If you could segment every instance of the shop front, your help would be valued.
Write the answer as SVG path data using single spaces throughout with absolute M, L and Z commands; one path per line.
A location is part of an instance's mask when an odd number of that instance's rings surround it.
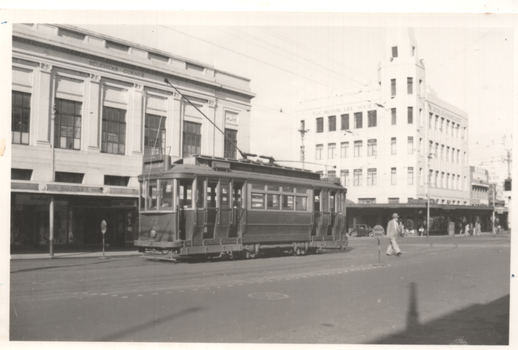
M 138 221 L 137 198 L 129 198 L 105 197 L 68 195 L 58 195 L 54 196 L 53 211 L 53 243 L 57 246 L 74 246 L 79 247 L 89 245 L 102 244 L 102 236 L 100 225 L 104 219 L 107 223 L 107 230 L 105 234 L 105 243 L 117 246 L 122 246 L 132 243 L 137 233 Z M 51 194 L 11 193 L 11 244 L 12 248 L 21 247 L 48 246 L 50 237 L 50 222 Z
M 393 214 L 397 213 L 401 219 L 405 229 L 405 233 L 409 235 L 418 235 L 421 226 L 426 233 L 427 206 L 426 201 L 418 202 L 409 203 L 367 204 L 359 204 L 349 203 L 347 209 L 347 226 L 348 232 L 356 224 L 366 224 L 372 227 L 379 225 L 386 227 L 387 223 L 391 220 Z M 480 225 L 481 232 L 490 232 L 492 229 L 491 220 L 493 208 L 488 206 L 441 205 L 431 201 L 429 213 L 430 222 L 429 235 L 451 235 L 464 233 L 465 226 L 469 223 L 474 227 L 478 222 Z

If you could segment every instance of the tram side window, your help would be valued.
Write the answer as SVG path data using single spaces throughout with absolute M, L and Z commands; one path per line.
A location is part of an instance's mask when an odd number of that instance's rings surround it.
M 329 195 L 329 211 L 331 212 L 335 212 L 335 194 L 337 192 L 330 192 Z
M 282 209 L 285 210 L 293 210 L 294 206 L 294 196 L 288 195 L 283 195 L 282 198 Z
M 233 189 L 233 204 L 234 208 L 242 208 L 241 197 L 242 199 L 242 189 L 237 187 L 235 182 Z
M 204 191 L 204 183 L 205 183 L 204 179 L 198 178 L 197 181 L 196 200 L 196 207 L 199 208 L 203 208 L 204 206 L 204 195 L 203 197 Z
M 192 180 L 180 180 L 179 185 L 179 207 L 182 208 L 192 208 Z
M 230 186 L 228 182 L 224 182 L 222 181 L 220 185 L 220 189 L 221 201 L 220 206 L 222 209 L 226 209 L 230 207 L 229 195 L 230 187 Z
M 314 193 L 314 210 L 315 212 L 319 212 L 321 211 L 320 204 L 320 190 L 315 190 Z
M 161 198 L 160 205 L 162 209 L 172 208 L 173 206 L 173 181 L 171 180 L 161 180 L 160 182 L 161 194 Z
M 329 210 L 329 194 L 327 191 L 323 190 L 320 194 L 321 211 L 324 212 L 328 212 Z
M 276 210 L 280 209 L 280 205 L 279 196 L 281 195 L 275 194 L 267 194 L 267 209 L 272 209 Z
M 217 195 L 217 190 L 218 180 L 210 180 L 208 181 L 207 190 L 207 207 L 211 208 L 215 208 L 216 207 Z
M 307 197 L 296 196 L 295 199 L 295 209 L 298 211 L 306 211 L 307 209 Z
M 265 195 L 261 193 L 252 193 L 251 198 L 251 203 L 252 209 L 264 209 L 265 207 L 265 202 L 264 197 Z
M 151 180 L 147 183 L 149 183 L 148 187 L 147 208 L 150 209 L 155 209 L 157 208 L 158 194 L 157 184 L 157 180 Z
M 342 204 L 343 196 L 341 192 L 337 192 L 339 193 L 336 193 L 336 212 L 341 213 L 342 211 Z

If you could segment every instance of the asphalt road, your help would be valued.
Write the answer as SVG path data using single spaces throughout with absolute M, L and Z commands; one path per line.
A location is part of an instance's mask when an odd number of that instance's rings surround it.
M 11 260 L 10 341 L 47 341 L 244 343 L 379 344 L 442 344 L 503 345 L 509 343 L 510 236 L 403 238 L 398 241 L 404 253 L 401 257 L 384 255 L 388 240 L 382 238 L 380 258 L 376 238 L 352 238 L 348 250 L 299 257 L 293 256 L 267 257 L 250 260 L 179 263 L 148 261 L 138 257 L 105 259 Z

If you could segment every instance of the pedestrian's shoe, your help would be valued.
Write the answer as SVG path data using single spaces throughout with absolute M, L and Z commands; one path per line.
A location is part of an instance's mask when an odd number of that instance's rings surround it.
M 387 256 L 391 256 L 391 254 L 387 253 L 386 254 Z
M 400 252 L 398 252 L 397 254 L 398 258 L 402 253 Z

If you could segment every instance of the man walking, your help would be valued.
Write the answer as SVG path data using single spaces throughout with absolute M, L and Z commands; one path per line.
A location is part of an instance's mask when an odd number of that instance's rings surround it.
M 388 222 L 387 229 L 387 236 L 390 240 L 390 241 L 386 254 L 388 255 L 392 255 L 392 251 L 395 251 L 397 256 L 399 256 L 402 254 L 396 240 L 397 235 L 401 233 L 401 228 L 398 222 L 399 217 L 397 213 L 393 213 L 392 220 Z

